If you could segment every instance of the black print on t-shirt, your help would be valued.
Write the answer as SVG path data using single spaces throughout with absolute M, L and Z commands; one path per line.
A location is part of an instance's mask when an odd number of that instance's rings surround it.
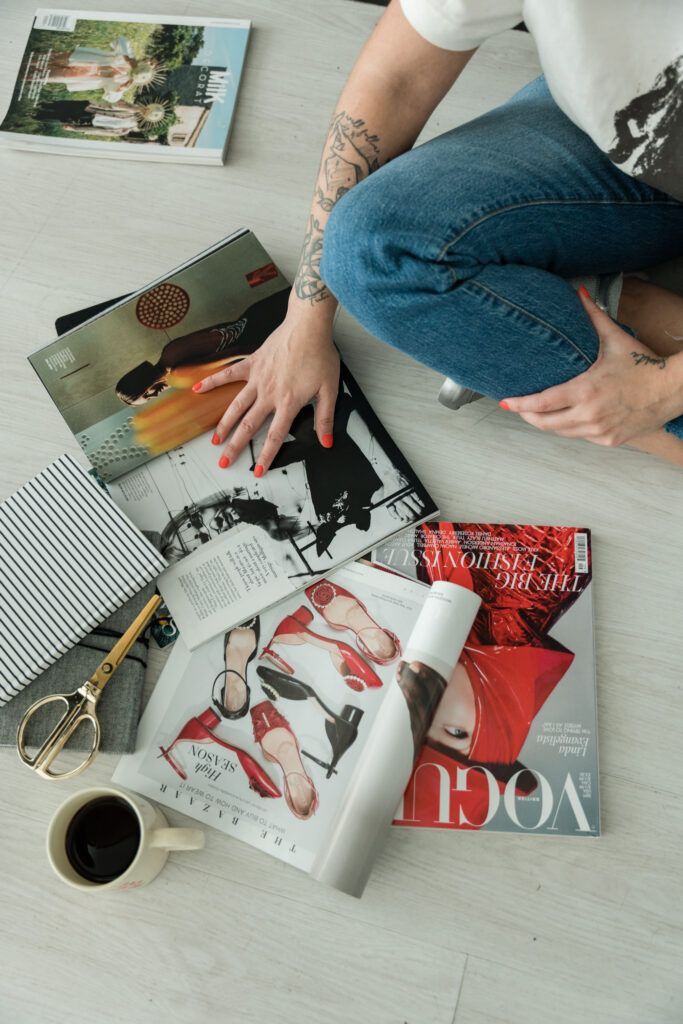
M 633 99 L 615 114 L 615 140 L 608 154 L 615 163 L 621 164 L 636 157 L 628 172 L 669 193 L 675 194 L 681 182 L 675 183 L 676 171 L 683 164 L 683 55 L 666 67 L 657 77 L 651 89 Z

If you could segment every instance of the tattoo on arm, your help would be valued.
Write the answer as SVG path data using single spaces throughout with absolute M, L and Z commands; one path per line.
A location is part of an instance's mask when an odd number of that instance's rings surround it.
M 322 255 L 322 245 L 323 231 L 318 220 L 314 215 L 310 215 L 305 235 L 299 266 L 295 280 L 294 287 L 299 298 L 308 300 L 314 304 L 328 297 L 329 293 L 320 276 L 320 263 Z
M 363 120 L 359 118 L 354 119 L 344 111 L 335 114 L 331 122 L 324 149 L 314 202 L 325 214 L 329 214 L 341 197 L 351 188 L 378 168 L 380 149 L 378 136 L 370 134 Z M 324 226 L 314 214 L 310 215 L 305 236 L 301 258 L 294 285 L 298 298 L 309 300 L 313 304 L 326 298 L 330 295 L 320 276 L 320 263 L 322 254 Z
M 647 354 L 634 351 L 630 353 L 634 361 L 636 366 L 641 365 L 649 365 L 656 366 L 661 369 L 665 368 L 667 364 L 667 357 L 654 357 Z

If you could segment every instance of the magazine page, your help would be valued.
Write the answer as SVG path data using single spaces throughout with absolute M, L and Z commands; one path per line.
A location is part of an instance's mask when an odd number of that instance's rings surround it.
M 84 155 L 142 157 L 149 155 L 172 160 L 196 155 L 220 163 L 232 122 L 251 23 L 235 19 L 211 19 L 100 13 L 57 9 L 39 9 L 33 22 L 8 111 L 0 127 L 0 136 L 6 144 L 73 151 Z
M 406 827 L 455 828 L 597 837 L 600 833 L 596 695 L 593 631 L 591 534 L 586 528 L 433 522 L 405 532 L 372 552 L 373 562 L 429 584 L 435 580 L 452 580 L 479 593 L 484 601 L 456 669 L 434 717 L 425 744 L 394 823 Z
M 311 869 L 311 876 L 356 897 L 361 896 L 380 847 L 386 836 L 437 707 L 445 692 L 482 601 L 470 590 L 453 583 L 440 581 L 434 583 L 428 592 L 398 667 L 363 751 L 356 765 L 324 846 L 320 849 Z
M 29 360 L 64 419 L 102 480 L 110 481 L 212 428 L 243 384 L 228 384 L 201 395 L 192 392 L 192 385 L 204 376 L 254 351 L 285 317 L 290 286 L 251 231 L 242 230 L 34 353 Z
M 423 586 L 356 563 L 222 635 L 190 653 L 179 638 L 140 721 L 135 754 L 123 757 L 116 768 L 114 780 L 307 871 L 327 842 L 348 785 L 382 706 L 427 592 Z
M 228 470 L 219 468 L 215 448 L 206 436 L 198 437 L 108 485 L 115 502 L 139 528 L 161 535 L 161 550 L 171 567 L 159 579 L 159 588 L 190 650 L 217 634 L 350 561 L 410 523 L 421 522 L 435 513 L 433 502 L 368 405 L 350 374 L 344 370 L 335 412 L 333 449 L 322 448 L 315 433 L 313 406 L 306 406 L 296 417 L 287 439 L 265 477 L 255 478 L 252 468 L 267 428 L 263 429 Z

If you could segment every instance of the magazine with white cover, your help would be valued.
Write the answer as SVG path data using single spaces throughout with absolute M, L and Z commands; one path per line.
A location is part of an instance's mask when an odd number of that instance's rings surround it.
M 377 848 L 388 830 L 426 730 L 479 607 L 479 597 L 453 584 L 438 584 L 428 592 L 421 584 L 356 563 L 226 632 L 191 652 L 178 640 L 141 720 L 135 753 L 120 760 L 113 780 L 168 805 L 305 871 L 313 877 L 357 896 L 363 891 Z
M 0 143 L 15 148 L 76 155 L 220 164 L 225 158 L 249 36 L 249 20 L 101 12 L 49 8 L 36 11 L 7 113 L 0 127 Z

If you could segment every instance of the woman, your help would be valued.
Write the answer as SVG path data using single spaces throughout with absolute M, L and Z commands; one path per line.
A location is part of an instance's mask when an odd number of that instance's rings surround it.
M 130 45 L 125 37 L 119 37 L 116 43 L 112 43 L 108 50 L 91 47 L 78 46 L 73 51 L 52 51 L 48 59 L 48 71 L 47 84 L 63 84 L 69 92 L 97 91 L 102 90 L 106 98 L 113 102 L 121 99 L 125 91 L 132 87 L 142 88 L 162 80 L 164 76 L 162 65 L 157 60 L 138 60 L 132 56 Z
M 339 365 L 332 338 L 333 317 L 339 300 L 370 332 L 465 386 L 496 399 L 536 427 L 605 445 L 628 444 L 683 465 L 683 300 L 634 277 L 601 282 L 611 317 L 568 283 L 568 277 L 633 272 L 683 253 L 683 179 L 680 150 L 682 5 L 662 0 L 646 10 L 637 0 L 563 3 L 544 0 L 393 0 L 366 45 L 342 93 L 330 125 L 287 316 L 257 353 L 204 379 L 201 392 L 237 379 L 248 383 L 217 425 L 227 466 L 273 412 L 275 416 L 257 463 L 262 474 L 271 464 L 299 408 L 315 398 L 317 438 L 331 434 Z M 536 40 L 545 74 L 499 108 L 411 151 L 422 127 L 484 39 L 523 18 Z

